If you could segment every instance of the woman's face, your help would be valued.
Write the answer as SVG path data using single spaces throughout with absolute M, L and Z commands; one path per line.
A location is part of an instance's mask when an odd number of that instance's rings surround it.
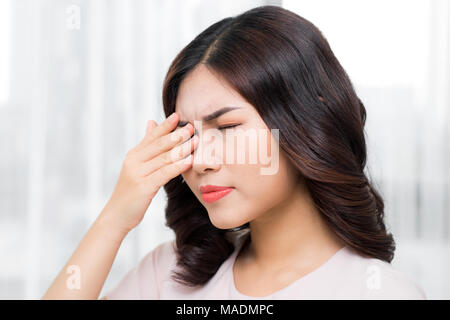
M 199 143 L 194 152 L 193 166 L 181 175 L 194 194 L 206 209 L 213 226 L 222 229 L 235 228 L 262 216 L 276 212 L 276 207 L 289 198 L 298 182 L 298 172 L 287 159 L 278 147 L 278 135 L 271 132 L 254 107 L 217 75 L 212 73 L 205 65 L 200 64 L 181 82 L 176 103 L 176 111 L 180 116 L 179 127 L 185 122 L 192 123 L 199 138 Z M 226 196 L 214 201 L 203 196 L 200 187 L 207 185 L 221 186 L 234 188 Z M 203 118 L 225 107 L 237 107 L 208 122 L 204 122 Z M 238 125 L 232 128 L 219 130 L 219 127 Z M 236 138 L 232 144 L 235 135 L 241 139 Z

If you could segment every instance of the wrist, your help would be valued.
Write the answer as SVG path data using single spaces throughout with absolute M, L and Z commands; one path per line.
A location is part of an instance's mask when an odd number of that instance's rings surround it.
M 105 231 L 105 232 L 111 240 L 121 242 L 126 236 L 130 230 L 127 229 L 118 224 L 113 214 L 109 209 L 105 207 L 100 214 L 94 223 L 97 227 Z

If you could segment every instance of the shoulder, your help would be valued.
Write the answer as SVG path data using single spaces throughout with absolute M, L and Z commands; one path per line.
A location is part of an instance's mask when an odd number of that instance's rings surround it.
M 161 276 L 162 279 L 169 268 L 168 267 L 172 265 L 176 261 L 175 248 L 175 240 L 169 240 L 164 242 L 163 242 L 158 245 L 152 250 L 144 256 L 141 263 L 145 266 L 148 266 L 147 270 L 151 268 L 158 271 L 158 276 Z
M 424 300 L 426 297 L 424 290 L 419 286 L 417 282 L 404 273 L 394 268 L 391 264 L 381 260 L 373 259 L 372 263 L 367 267 L 368 279 L 368 283 L 365 298 L 370 299 L 401 299 Z M 372 279 L 372 284 L 370 286 L 371 281 L 370 277 L 375 278 L 379 272 L 379 285 L 373 285 L 377 281 Z
M 391 263 L 375 258 L 371 258 L 360 255 L 351 249 L 347 249 L 345 253 L 349 260 L 349 266 L 347 270 L 349 277 L 357 281 L 362 299 L 409 299 L 418 300 L 427 299 L 424 290 L 412 279 L 407 275 L 394 267 Z
M 158 285 L 168 277 L 170 269 L 176 261 L 175 248 L 175 240 L 170 240 L 161 243 L 154 248 L 154 249 L 150 251 L 142 258 L 137 266 L 137 271 L 141 278 L 140 280 L 145 281 L 149 278 L 154 278 L 154 279 Z
M 142 258 L 133 269 L 129 270 L 116 286 L 105 295 L 109 299 L 159 299 L 159 296 L 162 283 L 164 281 L 169 277 L 171 267 L 176 261 L 174 246 L 175 246 L 175 240 L 170 240 L 159 244 Z

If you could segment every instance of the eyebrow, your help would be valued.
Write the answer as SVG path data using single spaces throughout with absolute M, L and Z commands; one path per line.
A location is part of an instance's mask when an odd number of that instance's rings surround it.
M 237 109 L 241 109 L 241 107 L 224 107 L 210 114 L 205 116 L 202 118 L 203 122 L 211 122 L 222 115 L 233 110 Z M 181 127 L 187 124 L 189 122 L 187 121 L 181 121 L 181 119 L 178 123 L 177 127 Z

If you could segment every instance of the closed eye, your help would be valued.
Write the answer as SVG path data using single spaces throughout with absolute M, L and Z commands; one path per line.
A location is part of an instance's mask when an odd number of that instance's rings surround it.
M 218 130 L 223 130 L 228 128 L 232 128 L 240 125 L 238 124 L 235 125 L 225 126 L 218 127 Z

